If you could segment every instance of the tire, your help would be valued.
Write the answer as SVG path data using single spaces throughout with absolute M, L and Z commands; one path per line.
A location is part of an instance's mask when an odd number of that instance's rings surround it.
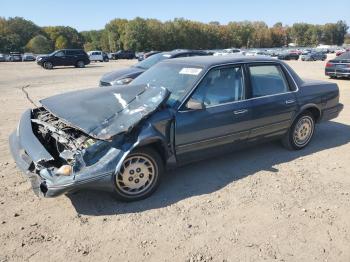
M 53 69 L 53 66 L 52 62 L 44 62 L 43 66 L 44 68 L 49 70 L 52 69 Z
M 85 65 L 84 61 L 80 60 L 78 62 L 77 60 L 76 67 L 79 68 L 84 68 L 85 66 Z
M 126 157 L 118 173 L 113 176 L 114 187 L 115 189 L 114 196 L 119 200 L 129 202 L 144 199 L 150 196 L 158 187 L 160 183 L 161 177 L 164 171 L 164 164 L 159 154 L 154 150 L 145 146 L 144 148 L 140 148 L 133 151 Z
M 297 117 L 288 131 L 285 135 L 282 140 L 282 144 L 288 149 L 291 150 L 300 150 L 304 148 L 309 144 L 312 139 L 315 129 L 315 121 L 313 115 L 309 112 L 304 112 Z

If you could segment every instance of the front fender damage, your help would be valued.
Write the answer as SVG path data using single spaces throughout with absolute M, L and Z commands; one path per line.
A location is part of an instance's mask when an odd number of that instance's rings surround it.
M 30 180 L 35 194 L 47 197 L 52 197 L 82 189 L 93 189 L 109 191 L 114 191 L 115 177 L 128 154 L 148 137 L 153 136 L 157 131 L 144 128 L 152 126 L 147 119 L 158 109 L 169 94 L 165 88 L 157 89 L 149 87 L 141 94 L 124 106 L 121 112 L 115 115 L 109 116 L 109 113 L 99 115 L 100 119 L 90 113 L 88 117 L 81 118 L 77 115 L 70 118 L 76 120 L 79 125 L 71 124 L 68 118 L 63 118 L 44 108 L 28 109 L 22 116 L 18 128 L 10 137 L 10 148 L 17 165 Z M 86 105 L 86 103 L 76 108 L 75 113 L 82 112 Z M 90 132 L 80 126 L 90 126 L 90 118 L 97 122 L 91 124 Z M 91 130 L 98 130 L 99 135 Z M 105 121 L 97 121 L 105 117 Z M 142 97 L 148 101 L 144 103 Z M 122 103 L 123 99 L 118 96 Z M 61 110 L 56 112 L 67 112 Z

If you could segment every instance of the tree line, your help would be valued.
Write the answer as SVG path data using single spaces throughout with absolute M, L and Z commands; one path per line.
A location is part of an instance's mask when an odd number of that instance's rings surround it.
M 40 53 L 48 53 L 56 49 L 71 48 L 83 48 L 87 51 L 94 50 L 101 50 L 111 52 L 122 50 L 144 51 L 151 50 L 170 50 L 179 48 L 198 49 L 216 49 L 233 47 L 244 48 L 264 48 L 285 46 L 292 42 L 299 46 L 315 46 L 319 44 L 340 45 L 344 43 L 350 44 L 350 36 L 347 32 L 348 27 L 345 21 L 341 21 L 319 25 L 304 23 L 294 23 L 291 27 L 278 22 L 270 28 L 266 23 L 259 21 L 230 22 L 226 25 L 222 25 L 218 22 L 203 23 L 180 18 L 164 22 L 154 19 L 145 19 L 138 17 L 132 20 L 120 19 L 114 19 L 105 25 L 105 29 L 78 32 L 75 28 L 67 26 L 52 26 L 40 27 L 30 21 L 20 17 L 6 18 L 0 18 L 0 52 L 7 53 L 13 51 Z

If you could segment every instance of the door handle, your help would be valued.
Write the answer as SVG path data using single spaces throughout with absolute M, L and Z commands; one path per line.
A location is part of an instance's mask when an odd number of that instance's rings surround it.
M 289 100 L 287 100 L 286 99 L 285 104 L 291 104 L 295 102 L 295 100 L 293 99 Z
M 236 115 L 239 114 L 243 114 L 249 111 L 246 109 L 240 109 L 242 110 L 238 110 L 234 111 L 235 116 Z

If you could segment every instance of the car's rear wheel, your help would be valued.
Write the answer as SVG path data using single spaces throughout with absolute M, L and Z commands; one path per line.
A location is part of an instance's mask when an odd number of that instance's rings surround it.
M 315 122 L 314 118 L 312 114 L 308 112 L 305 112 L 300 115 L 293 123 L 289 130 L 286 134 L 282 140 L 283 145 L 287 148 L 291 150 L 298 150 L 302 149 L 307 146 L 310 142 L 313 136 L 315 128 Z
M 125 160 L 124 160 L 118 173 L 114 175 L 115 189 L 115 195 L 119 200 L 128 201 L 134 201 L 146 198 L 152 194 L 157 188 L 160 182 L 161 175 L 164 171 L 164 165 L 161 158 L 157 152 L 150 148 L 141 148 L 135 150 L 129 154 Z
M 43 65 L 44 68 L 47 69 L 52 69 L 53 67 L 53 66 L 52 62 L 45 62 Z
M 85 65 L 84 61 L 79 60 L 78 62 L 77 60 L 76 66 L 79 68 L 84 68 L 85 66 Z

